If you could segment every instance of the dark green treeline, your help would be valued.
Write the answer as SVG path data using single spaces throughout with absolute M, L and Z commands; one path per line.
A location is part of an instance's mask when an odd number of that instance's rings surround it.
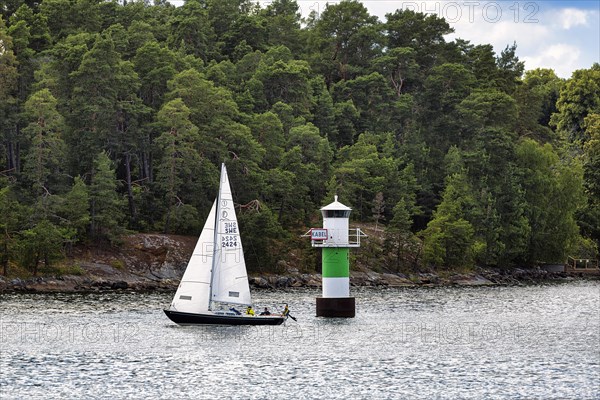
M 246 0 L 190 0 L 178 8 L 165 1 L 6 0 L 0 24 L 0 266 L 5 275 L 10 268 L 46 269 L 78 244 L 117 243 L 126 232 L 199 233 L 218 186 L 218 165 L 225 159 L 235 193 L 250 269 L 272 270 L 284 260 L 309 270 L 316 264 L 300 234 L 319 221 L 318 208 L 332 201 L 334 192 L 353 209 L 354 222 L 374 222 L 384 239 L 371 247 L 370 266 L 401 270 L 412 268 L 466 268 L 476 265 L 510 267 L 565 260 L 566 255 L 594 256 L 600 237 L 600 65 L 596 64 L 564 81 L 548 69 L 525 71 L 513 43 L 496 55 L 491 45 L 474 45 L 465 40 L 445 41 L 444 36 L 454 30 L 438 16 L 398 10 L 380 21 L 358 1 L 342 1 L 302 20 L 295 0 L 275 0 L 264 8 Z

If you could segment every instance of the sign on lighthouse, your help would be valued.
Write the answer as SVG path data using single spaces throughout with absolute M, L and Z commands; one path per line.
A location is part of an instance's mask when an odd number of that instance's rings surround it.
M 314 228 L 309 231 L 313 247 L 322 247 L 322 297 L 318 297 L 316 304 L 317 316 L 328 317 L 355 317 L 355 298 L 350 296 L 349 290 L 350 286 L 349 251 L 351 247 L 360 247 L 360 238 L 366 236 L 359 228 L 349 229 L 349 217 L 352 209 L 337 201 L 339 197 L 335 196 L 334 202 L 322 208 L 323 228 Z

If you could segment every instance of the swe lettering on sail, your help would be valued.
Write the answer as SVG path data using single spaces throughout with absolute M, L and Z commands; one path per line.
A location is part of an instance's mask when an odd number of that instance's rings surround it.
M 235 222 L 225 222 L 225 233 L 228 234 L 237 234 L 237 223 Z

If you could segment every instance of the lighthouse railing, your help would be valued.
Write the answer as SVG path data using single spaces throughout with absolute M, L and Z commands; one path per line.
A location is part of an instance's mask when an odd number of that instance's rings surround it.
M 361 237 L 367 237 L 367 235 L 359 228 L 351 228 L 353 229 L 349 229 L 349 236 L 348 234 L 349 240 L 349 244 L 353 247 L 360 247 L 360 241 Z
M 368 237 L 360 228 L 352 228 L 348 230 L 348 243 L 342 243 L 338 241 L 318 240 L 311 240 L 312 247 L 360 247 L 361 238 Z M 303 237 L 311 237 L 311 229 L 302 236 Z

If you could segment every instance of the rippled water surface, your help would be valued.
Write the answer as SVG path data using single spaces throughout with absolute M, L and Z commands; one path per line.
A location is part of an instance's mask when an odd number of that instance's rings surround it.
M 254 303 L 274 308 L 287 301 L 296 319 L 278 327 L 181 327 L 170 322 L 161 310 L 170 303 L 172 294 L 119 293 L 77 294 L 13 294 L 0 296 L 0 399 L 64 399 L 68 398 L 145 399 L 211 399 L 222 398 L 259 399 L 402 399 L 406 398 L 441 399 L 600 399 L 600 283 L 580 281 L 558 285 L 515 287 L 386 289 L 352 289 L 357 299 L 357 317 L 353 319 L 324 319 L 314 317 L 316 291 L 254 291 Z

